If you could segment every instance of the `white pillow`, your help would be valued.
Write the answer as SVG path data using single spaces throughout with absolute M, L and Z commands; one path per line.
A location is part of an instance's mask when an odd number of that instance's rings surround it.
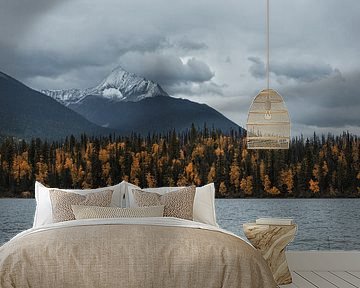
M 218 227 L 216 220 L 215 205 L 215 188 L 214 183 L 210 183 L 201 187 L 197 187 L 196 190 L 193 208 L 193 220 L 199 222 L 212 225 Z M 130 183 L 126 182 L 127 187 L 125 197 L 126 207 L 137 207 L 135 200 L 132 193 L 129 193 L 131 189 L 139 189 L 141 188 Z M 140 189 L 148 192 L 154 192 L 162 195 L 185 187 L 160 187 L 158 188 L 152 188 Z
M 215 205 L 215 189 L 214 182 L 206 185 L 196 188 L 194 203 L 194 209 L 193 213 L 194 221 L 212 225 L 218 227 L 216 220 Z
M 141 190 L 141 188 L 140 187 L 128 182 L 124 181 L 123 180 L 125 188 L 125 207 L 128 208 L 137 207 L 134 201 L 131 197 L 132 205 L 130 205 L 130 200 L 128 196 L 132 189 L 136 189 Z
M 35 186 L 35 191 L 36 207 L 34 219 L 33 227 L 37 227 L 53 223 L 52 211 L 52 207 L 49 193 L 49 189 L 50 190 L 55 188 L 48 188 L 39 182 L 36 181 Z M 85 195 L 89 193 L 100 192 L 107 190 L 113 190 L 111 206 L 116 207 L 122 207 L 122 200 L 125 193 L 126 186 L 125 181 L 113 186 L 94 189 L 88 189 L 84 190 L 80 189 L 61 189 L 62 191 L 76 193 L 81 195 Z

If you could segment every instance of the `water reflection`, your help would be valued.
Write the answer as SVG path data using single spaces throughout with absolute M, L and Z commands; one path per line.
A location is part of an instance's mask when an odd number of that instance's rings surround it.
M 217 199 L 216 203 L 216 207 L 218 222 L 220 226 L 246 239 L 242 229 L 242 224 L 248 222 L 252 222 L 259 217 L 276 217 L 293 218 L 298 225 L 298 231 L 295 240 L 288 246 L 289 250 L 360 250 L 360 228 L 358 207 L 360 203 L 360 199 L 231 199 Z

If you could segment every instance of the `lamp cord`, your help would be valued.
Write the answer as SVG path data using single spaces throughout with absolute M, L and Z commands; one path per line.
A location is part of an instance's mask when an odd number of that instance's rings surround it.
M 269 42 L 270 42 L 269 37 L 269 0 L 267 0 L 267 5 L 266 22 L 266 36 L 267 50 L 267 54 L 266 71 L 267 83 L 268 97 L 269 99 L 269 81 L 270 83 L 269 76 L 269 68 L 270 70 L 269 63 L 269 59 L 270 55 L 269 51 L 270 47 Z

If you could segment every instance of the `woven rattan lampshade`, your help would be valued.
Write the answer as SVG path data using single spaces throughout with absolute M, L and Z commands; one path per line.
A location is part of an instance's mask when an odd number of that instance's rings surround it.
M 290 120 L 288 111 L 281 95 L 272 89 L 264 89 L 254 99 L 249 110 L 247 122 L 247 149 L 288 149 L 290 140 Z

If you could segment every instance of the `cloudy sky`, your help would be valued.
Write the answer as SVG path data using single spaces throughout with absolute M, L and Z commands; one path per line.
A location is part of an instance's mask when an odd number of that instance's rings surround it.
M 160 83 L 169 94 L 210 105 L 241 126 L 246 125 L 246 115 L 252 99 L 267 84 L 264 77 L 265 45 L 265 0 L 183 0 L 179 1 L 167 0 L 62 0 L 0 0 L 0 70 L 20 80 L 35 89 L 85 88 L 95 86 L 114 68 L 119 65 L 128 70 Z M 337 133 L 346 130 L 360 135 L 360 93 L 358 87 L 360 80 L 360 14 L 360 0 L 271 0 L 271 45 L 271 86 L 283 96 L 289 109 L 292 122 L 292 135 L 333 132 Z

